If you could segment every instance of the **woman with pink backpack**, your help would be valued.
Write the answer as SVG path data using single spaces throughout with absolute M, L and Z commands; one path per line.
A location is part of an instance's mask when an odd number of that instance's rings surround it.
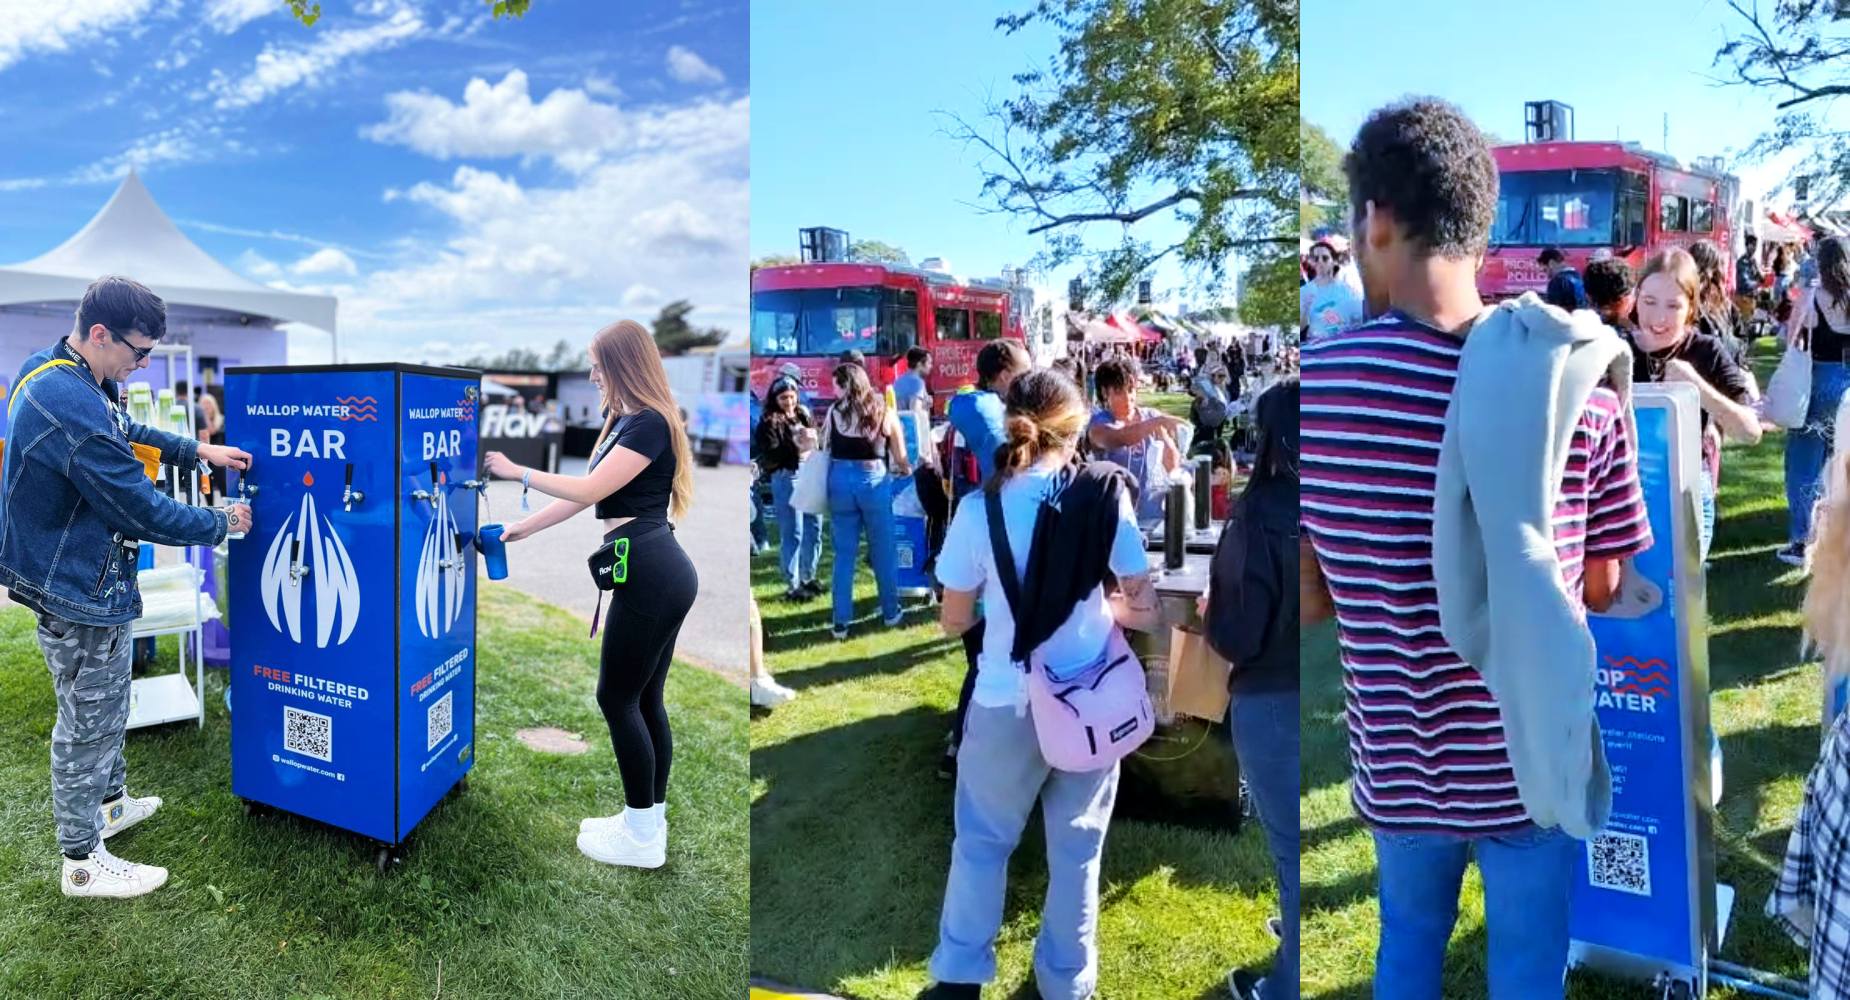
M 958 637 L 978 620 L 978 599 L 986 625 L 973 695 L 959 750 L 952 859 L 941 917 L 939 942 L 930 959 L 931 997 L 975 997 L 996 972 L 995 942 L 1003 917 L 1008 861 L 1038 800 L 1045 820 L 1049 885 L 1033 962 L 1040 995 L 1049 1000 L 1084 1000 L 1096 991 L 1099 865 L 1117 788 L 1119 760 L 1149 737 L 1153 724 L 1142 668 L 1125 644 L 1122 627 L 1154 628 L 1158 616 L 1149 563 L 1131 505 L 1134 486 L 1125 470 L 1108 463 L 1076 464 L 1077 447 L 1090 414 L 1075 383 L 1061 372 L 1041 368 L 1014 379 L 1006 394 L 1006 440 L 997 452 L 995 475 L 953 515 L 936 567 L 945 589 L 941 620 L 945 633 Z M 1106 583 L 1115 576 L 1118 591 L 1108 597 Z

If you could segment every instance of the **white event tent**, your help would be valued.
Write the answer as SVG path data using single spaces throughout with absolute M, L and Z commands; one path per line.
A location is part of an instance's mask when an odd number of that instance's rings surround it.
M 164 343 L 191 344 L 196 370 L 190 377 L 215 385 L 226 368 L 239 365 L 280 365 L 288 362 L 287 333 L 277 328 L 278 322 L 300 322 L 336 336 L 336 297 L 272 289 L 236 274 L 187 238 L 161 209 L 134 172 L 125 177 L 108 203 L 79 232 L 39 258 L 0 267 L 0 392 L 5 392 L 25 359 L 72 330 L 76 306 L 88 284 L 102 275 L 117 274 L 130 277 L 148 286 L 166 302 L 168 330 Z M 136 376 L 158 388 L 166 385 L 164 366 L 153 365 Z

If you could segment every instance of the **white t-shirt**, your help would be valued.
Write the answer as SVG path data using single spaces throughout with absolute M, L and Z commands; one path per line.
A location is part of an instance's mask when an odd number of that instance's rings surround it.
M 1315 340 L 1346 329 L 1360 322 L 1363 316 L 1362 300 L 1347 282 L 1333 278 L 1328 284 L 1320 284 L 1314 280 L 1303 285 L 1300 290 L 1301 312 L 1306 317 L 1309 330 L 1309 339 Z
M 1009 707 L 1025 696 L 1026 674 L 1009 661 L 1014 639 L 1014 621 L 994 564 L 985 498 L 975 492 L 961 502 L 948 527 L 936 568 L 938 579 L 947 589 L 980 592 L 986 624 L 972 701 L 986 707 Z M 1071 615 L 1039 649 L 1053 671 L 1084 666 L 1103 651 L 1113 619 L 1101 585 L 1077 605 Z M 1040 504 L 1054 483 L 1055 471 L 1037 468 L 1013 475 L 1002 487 L 1001 499 L 1006 529 L 1019 580 L 1026 575 L 1030 539 Z M 1108 561 L 1112 572 L 1121 577 L 1149 573 L 1150 562 L 1126 493 Z

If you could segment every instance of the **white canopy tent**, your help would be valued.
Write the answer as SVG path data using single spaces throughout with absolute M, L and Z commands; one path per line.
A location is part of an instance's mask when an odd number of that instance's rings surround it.
M 68 317 L 87 286 L 103 274 L 122 274 L 144 283 L 166 300 L 171 314 L 175 309 L 212 318 L 201 321 L 208 325 L 272 327 L 276 321 L 300 322 L 331 333 L 337 357 L 336 297 L 279 290 L 256 283 L 224 266 L 185 236 L 162 211 L 138 176 L 131 170 L 109 201 L 81 230 L 48 253 L 28 261 L 0 267 L 0 313 L 40 314 L 54 312 Z

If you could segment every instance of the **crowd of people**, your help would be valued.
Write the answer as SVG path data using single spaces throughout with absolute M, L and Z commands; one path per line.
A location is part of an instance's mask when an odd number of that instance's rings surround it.
M 1088 345 L 1049 365 L 1036 366 L 1021 341 L 1004 339 L 985 344 L 975 358 L 975 381 L 944 399 L 941 445 L 909 450 L 899 422 L 931 410 L 930 353 L 914 348 L 888 395 L 874 391 L 863 359 L 844 355 L 831 371 L 832 400 L 809 400 L 795 371 L 772 379 L 752 442 L 758 473 L 769 480 L 779 576 L 787 602 L 806 603 L 825 593 L 818 580 L 825 518 L 799 497 L 805 462 L 827 463 L 826 520 L 832 543 L 831 626 L 837 640 L 859 627 L 852 586 L 863 562 L 872 568 L 882 624 L 898 627 L 904 617 L 892 584 L 894 483 L 908 478 L 926 513 L 932 595 L 943 632 L 962 644 L 964 675 L 939 772 L 955 784 L 954 837 L 936 948 L 930 962 L 934 997 L 974 997 L 993 975 L 1007 868 L 1027 817 L 1037 803 L 1046 820 L 1050 885 L 1036 949 L 1035 976 L 1043 997 L 1092 996 L 1098 977 L 1099 871 L 1118 781 L 1117 764 L 1071 771 L 1048 764 L 1037 712 L 1025 712 L 1033 665 L 1064 680 L 1102 669 L 1115 633 L 1160 629 L 1147 534 L 1163 520 L 1164 485 L 1198 456 L 1213 463 L 1217 515 L 1225 524 L 1199 611 L 1208 642 L 1233 664 L 1227 720 L 1277 870 L 1281 914 L 1271 925 L 1282 942 L 1269 976 L 1236 969 L 1229 982 L 1237 997 L 1288 1000 L 1297 996 L 1297 829 L 1296 590 L 1290 586 L 1297 492 L 1296 383 L 1278 344 L 1250 361 L 1244 344 L 1179 343 L 1159 357 L 1191 395 L 1188 419 L 1154 409 L 1146 399 L 1154 383 L 1137 353 L 1122 345 Z M 753 604 L 753 701 L 767 709 L 790 699 L 761 655 L 762 620 Z M 1244 452 L 1245 486 L 1235 489 L 1236 446 Z
M 1415 98 L 1379 109 L 1361 126 L 1345 159 L 1359 295 L 1352 312 L 1336 272 L 1346 264 L 1334 243 L 1318 241 L 1307 259 L 1301 433 L 1304 439 L 1299 576 L 1306 625 L 1336 620 L 1353 770 L 1352 805 L 1374 837 L 1380 908 L 1374 996 L 1437 998 L 1466 862 L 1475 859 L 1484 880 L 1490 997 L 1563 997 L 1575 857 L 1606 824 L 1612 785 L 1600 756 L 1568 751 L 1597 737 L 1591 701 L 1595 650 L 1585 619 L 1615 602 L 1626 563 L 1656 543 L 1644 506 L 1630 412 L 1630 386 L 1671 381 L 1694 387 L 1699 406 L 1698 542 L 1704 561 L 1713 542 L 1725 444 L 1753 445 L 1775 428 L 1745 352 L 1774 323 L 1810 379 L 1803 421 L 1786 431 L 1785 476 L 1790 529 L 1778 559 L 1815 570 L 1806 628 L 1838 674 L 1850 663 L 1842 559 L 1817 550 L 1845 532 L 1838 511 L 1850 505 L 1850 466 L 1833 456 L 1834 426 L 1846 383 L 1841 331 L 1850 332 L 1850 263 L 1842 237 L 1766 254 L 1751 234 L 1735 259 L 1712 241 L 1651 249 L 1637 269 L 1609 252 L 1594 252 L 1581 273 L 1557 247 L 1540 252 L 1547 290 L 1487 308 L 1476 283 L 1498 206 L 1499 175 L 1483 133 L 1450 103 Z M 1813 996 L 1841 996 L 1850 956 L 1840 944 L 1850 923 L 1850 900 L 1832 899 L 1824 866 L 1844 864 L 1842 802 L 1819 800 L 1850 781 L 1850 748 L 1840 719 L 1812 778 L 1772 910 L 1813 953 Z M 1485 593 L 1522 601 L 1525 613 L 1488 616 Z M 1553 539 L 1552 559 L 1533 552 L 1532 538 Z M 1558 481 L 1536 481 L 1538 467 L 1562 468 Z

